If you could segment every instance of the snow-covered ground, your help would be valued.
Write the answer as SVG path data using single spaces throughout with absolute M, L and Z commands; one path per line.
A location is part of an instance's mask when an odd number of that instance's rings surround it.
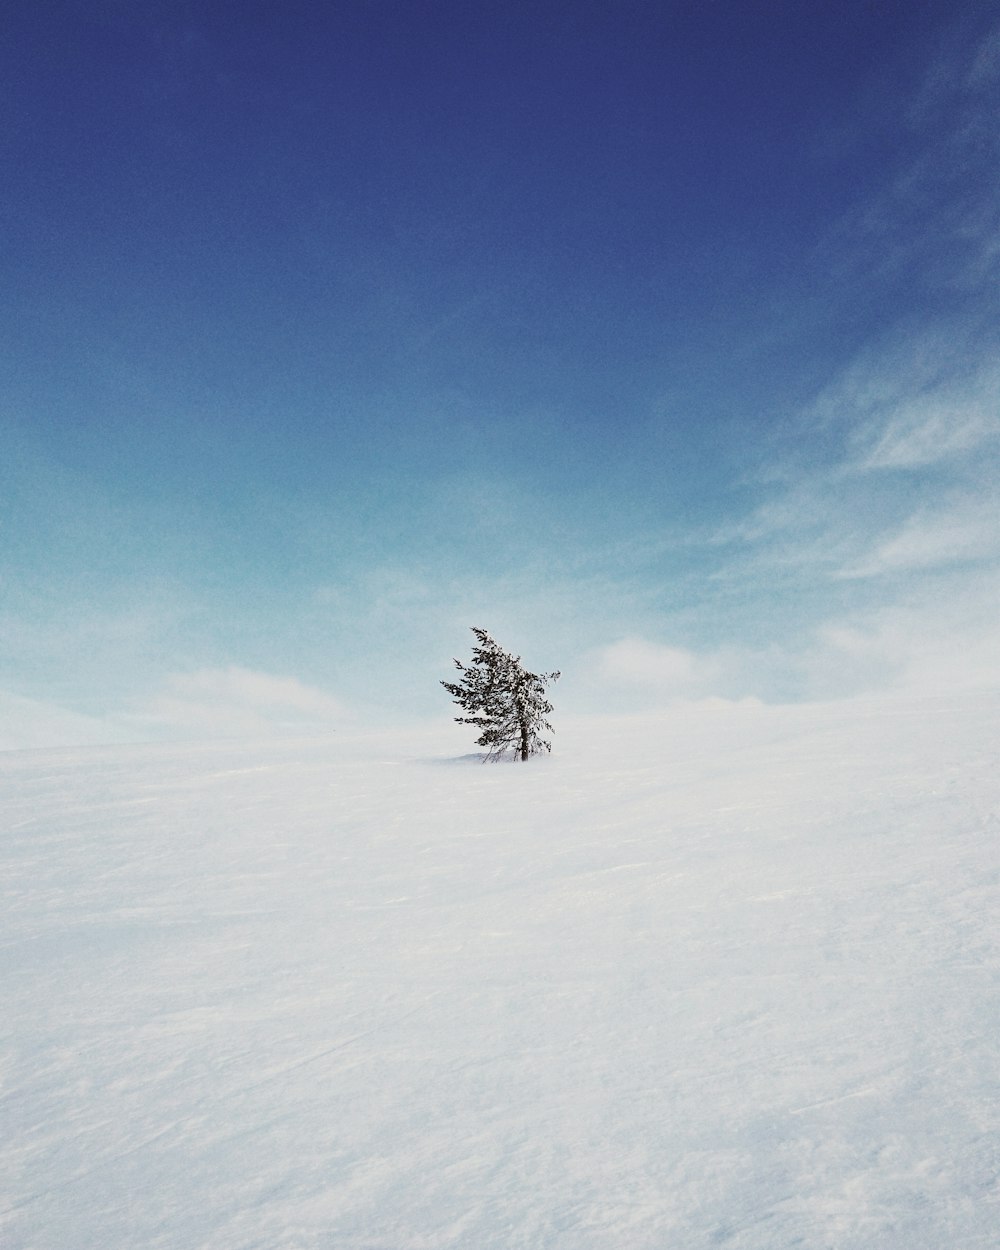
M 683 1250 L 705 1247 L 966 1250 L 1000 1245 L 1000 698 L 994 695 L 932 701 L 692 708 L 639 719 L 556 722 L 555 755 L 525 764 L 479 765 L 461 729 L 262 744 L 98 748 L 0 754 L 0 1244 L 7 1250 L 445 1250 Z

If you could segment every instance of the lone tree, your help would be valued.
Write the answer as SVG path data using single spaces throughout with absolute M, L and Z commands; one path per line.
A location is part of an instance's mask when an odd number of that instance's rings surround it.
M 483 629 L 472 627 L 479 645 L 474 648 L 470 666 L 465 666 L 456 658 L 454 662 L 462 677 L 458 683 L 440 682 L 467 715 L 456 717 L 456 722 L 475 725 L 483 730 L 476 744 L 488 748 L 486 759 L 497 761 L 509 747 L 518 752 L 523 762 L 532 754 L 551 751 L 551 743 L 539 736 L 540 731 L 554 732 L 545 717 L 553 710 L 545 695 L 545 684 L 559 679 L 560 673 L 537 674 L 526 671 L 519 658 L 508 653 Z

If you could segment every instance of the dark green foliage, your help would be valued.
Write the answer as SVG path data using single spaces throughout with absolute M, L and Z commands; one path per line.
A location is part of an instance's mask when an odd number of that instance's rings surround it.
M 485 630 L 474 627 L 472 631 L 478 642 L 468 667 L 456 659 L 453 663 L 463 676 L 458 683 L 440 682 L 467 715 L 454 718 L 456 722 L 475 725 L 483 731 L 476 744 L 488 748 L 486 759 L 499 760 L 509 748 L 518 753 L 522 762 L 533 754 L 551 751 L 551 743 L 539 736 L 541 731 L 554 732 L 545 717 L 553 710 L 545 695 L 545 685 L 560 678 L 559 672 L 537 674 L 526 671 L 518 658 L 505 651 Z

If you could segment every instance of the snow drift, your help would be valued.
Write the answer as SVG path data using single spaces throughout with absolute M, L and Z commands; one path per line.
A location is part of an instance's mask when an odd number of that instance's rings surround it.
M 524 764 L 481 765 L 432 733 L 349 737 L 290 743 L 98 748 L 0 754 L 0 948 L 2 952 L 0 1242 L 9 1250 L 197 1250 L 543 1250 L 812 1247 L 987 1250 L 1000 1223 L 998 946 L 1000 698 L 983 696 L 915 703 L 854 703 L 796 708 L 701 707 L 638 719 L 557 723 L 556 755 Z

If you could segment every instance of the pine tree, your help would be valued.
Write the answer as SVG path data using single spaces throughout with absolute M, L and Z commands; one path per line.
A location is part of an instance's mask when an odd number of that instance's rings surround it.
M 483 731 L 476 744 L 489 748 L 485 759 L 498 761 L 509 748 L 518 753 L 523 762 L 532 754 L 551 751 L 551 743 L 539 736 L 541 731 L 554 732 L 545 717 L 553 710 L 545 695 L 545 685 L 559 678 L 560 673 L 532 674 L 521 665 L 520 658 L 505 651 L 485 630 L 473 627 L 472 631 L 478 641 L 468 667 L 455 658 L 455 666 L 462 675 L 460 683 L 440 682 L 467 715 L 456 717 L 456 722 L 475 725 Z

